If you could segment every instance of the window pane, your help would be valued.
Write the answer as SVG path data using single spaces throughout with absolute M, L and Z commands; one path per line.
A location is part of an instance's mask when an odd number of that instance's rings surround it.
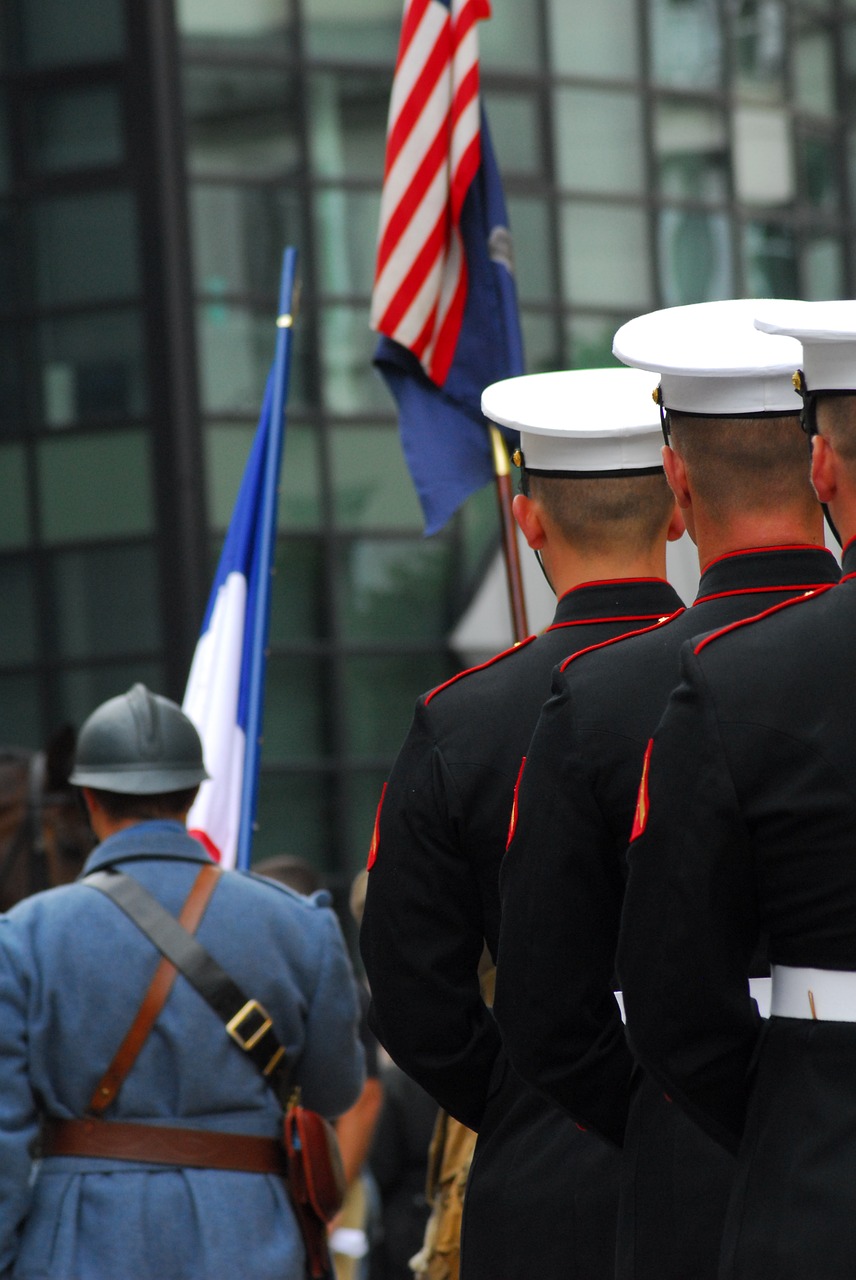
M 558 316 L 539 314 L 524 309 L 521 314 L 526 371 L 530 373 L 550 371 L 563 367 L 564 362 L 562 351 Z
M 841 297 L 845 286 L 845 276 L 843 252 L 840 242 L 832 237 L 819 237 L 809 241 L 802 251 L 800 280 L 802 287 L 802 296 L 811 300 L 820 300 Z
M 316 434 L 314 430 L 300 425 L 286 424 L 278 517 L 280 528 L 299 528 L 314 527 L 320 524 L 320 481 Z M 256 431 L 255 424 L 218 424 L 207 427 L 205 435 L 207 486 L 206 490 L 209 521 L 212 527 L 225 530 L 229 522 Z
M 266 764 L 280 762 L 290 759 L 305 760 L 323 756 L 327 748 L 325 740 L 325 697 L 326 663 L 321 659 L 295 655 L 280 655 L 272 654 L 267 663 L 266 680 L 263 756 Z
M 38 4 L 27 4 L 20 9 L 25 64 L 30 67 L 84 63 L 119 57 L 125 50 L 124 0 L 77 0 L 73 5 L 64 0 L 39 0 Z
M 0 677 L 0 741 L 6 744 L 38 749 L 42 748 L 44 736 L 41 718 L 40 681 L 36 675 L 7 675 Z
M 368 177 L 380 179 L 383 172 L 386 129 L 391 81 L 388 75 L 316 74 L 310 79 L 310 150 L 313 169 L 318 176 L 326 178 L 354 177 L 364 179 Z
M 108 699 L 126 693 L 136 682 L 141 682 L 154 692 L 162 692 L 164 684 L 163 670 L 160 663 L 152 661 L 141 661 L 130 663 L 112 663 L 90 668 L 70 669 L 59 674 L 59 704 L 61 717 L 79 727 L 94 709 Z
M 807 111 L 822 115 L 832 115 L 835 110 L 835 67 L 832 37 L 824 30 L 809 30 L 797 39 L 794 57 L 795 96 L 797 105 Z M 808 18 L 803 21 L 810 25 L 812 19 Z
M 777 297 L 790 298 L 799 296 L 798 289 L 794 239 L 791 229 L 780 224 L 755 222 L 745 225 L 743 239 L 744 267 L 747 295 L 757 297 Z
M 725 118 L 719 110 L 671 103 L 661 103 L 655 107 L 654 126 L 654 147 L 657 158 L 658 177 L 661 194 L 672 198 L 724 202 L 728 194 L 728 153 Z
M 187 159 L 189 170 L 194 176 L 265 177 L 284 178 L 297 172 L 300 161 L 294 76 L 286 71 L 269 71 L 257 68 L 247 69 L 224 66 L 213 68 L 188 67 L 184 74 L 185 117 L 187 124 Z
M 145 344 L 138 312 L 129 310 L 114 310 L 104 313 L 58 318 L 41 323 L 37 333 L 41 373 L 42 417 L 49 427 L 64 427 L 78 420 L 102 420 L 144 415 L 147 408 L 147 380 Z
M 8 192 L 10 183 L 9 154 L 9 127 L 7 101 L 5 93 L 0 98 L 0 191 L 4 194 Z
M 360 0 L 359 4 L 343 6 L 340 0 L 303 0 L 302 8 L 307 52 L 311 58 L 374 62 L 394 62 L 398 45 L 403 7 L 400 0 Z
M 834 139 L 828 136 L 808 135 L 798 141 L 798 157 L 802 175 L 803 193 L 813 207 L 834 213 L 838 211 L 841 194 L 839 183 L 841 167 L 838 162 L 838 150 Z
M 371 363 L 378 337 L 368 326 L 368 307 L 350 308 L 342 306 L 328 306 L 321 309 L 320 322 L 320 351 L 324 384 L 324 399 L 328 408 L 339 413 L 350 413 L 368 410 L 388 411 L 394 407 L 392 396 Z
M 650 301 L 648 232 L 645 214 L 639 210 L 602 205 L 567 202 L 562 210 L 562 227 L 564 251 L 564 277 L 566 301 L 602 306 L 645 307 Z
M 334 519 L 337 526 L 356 528 L 404 528 L 422 530 L 422 517 L 415 490 L 406 468 L 396 427 L 349 427 L 334 430 L 332 452 Z
M 548 0 L 549 47 L 552 69 L 555 73 L 612 78 L 635 78 L 639 75 L 638 60 L 637 7 L 635 0 L 600 0 L 596 5 L 587 0 Z
M 774 205 L 788 206 L 796 197 L 796 183 L 791 118 L 786 110 L 774 107 L 737 107 L 732 116 L 732 125 L 734 156 L 734 186 L 737 200 L 745 204 Z
M 652 0 L 651 52 L 654 78 L 660 83 L 694 89 L 718 88 L 722 80 L 723 58 L 722 41 L 716 0 Z
M 148 534 L 154 532 L 154 520 L 148 436 L 142 432 L 125 431 L 110 435 L 62 437 L 41 442 L 38 451 L 40 486 L 40 514 L 42 537 L 49 542 L 91 540 L 125 535 Z
M 339 547 L 337 571 L 343 633 L 348 640 L 371 640 L 382 635 L 386 641 L 445 637 L 453 623 L 449 607 L 452 566 L 452 547 L 450 541 L 436 538 L 403 540 L 355 539 Z
M 270 638 L 271 646 L 290 642 L 321 638 L 325 627 L 327 586 L 324 571 L 323 545 L 320 539 L 295 538 L 279 538 L 276 545 L 275 568 L 271 605 Z
M 617 330 L 631 315 L 584 316 L 572 313 L 568 326 L 571 355 L 571 364 L 573 368 L 595 368 L 616 366 L 621 363 L 612 355 L 612 341 Z M 652 391 L 656 383 L 656 376 L 652 382 Z
M 0 663 L 7 666 L 36 662 L 39 650 L 36 615 L 34 570 L 31 562 L 20 559 L 0 561 L 0 595 L 3 605 L 0 615 Z
M 13 549 L 27 546 L 30 541 L 28 488 L 25 454 L 21 445 L 0 445 L 0 549 Z
M 177 0 L 177 21 L 182 35 L 196 43 L 225 41 L 231 46 L 238 44 L 256 46 L 266 49 L 286 46 L 293 17 L 292 0 L 242 0 L 239 5 L 230 0 Z
M 192 233 L 195 281 L 198 292 L 217 298 L 231 294 L 275 294 L 278 287 L 284 245 L 305 242 L 297 193 L 285 193 L 278 187 L 227 186 L 197 183 L 191 187 Z
M 54 556 L 52 566 L 53 597 L 55 604 L 55 641 L 59 653 L 66 658 L 103 657 L 156 649 L 161 643 L 158 576 L 154 548 L 147 546 L 100 548 L 96 550 L 67 552 Z
M 488 71 L 507 68 L 513 71 L 533 70 L 537 67 L 539 58 L 537 33 L 538 25 L 529 6 L 525 4 L 492 5 L 492 18 L 478 24 L 479 51 L 483 69 Z
M 212 301 L 198 309 L 197 335 L 200 346 L 199 356 L 203 407 L 207 413 L 246 413 L 256 416 L 260 411 L 268 374 L 273 360 L 275 343 L 275 302 L 263 313 L 226 303 Z M 309 335 L 299 316 L 293 331 L 293 348 L 288 396 L 289 410 L 297 410 L 306 406 L 308 398 L 308 380 L 310 363 L 308 356 Z
M 24 369 L 20 345 L 21 331 L 18 325 L 1 325 L 0 330 L 0 432 L 21 433 L 27 426 L 25 405 L 24 378 Z M 0 261 L 5 256 L 0 249 Z
M 728 298 L 734 294 L 730 228 L 727 216 L 675 209 L 662 209 L 658 216 L 660 289 L 664 306 L 670 306 Z
M 123 133 L 118 89 L 111 85 L 40 93 L 31 100 L 28 115 L 29 141 L 26 163 L 32 172 L 42 175 L 70 170 L 104 166 L 119 163 L 123 154 Z
M 560 185 L 565 189 L 609 193 L 641 193 L 644 181 L 642 126 L 640 100 L 636 95 L 584 89 L 557 89 L 555 95 L 557 164 Z
M 784 96 L 784 74 L 786 47 L 786 20 L 785 7 L 781 0 L 736 0 L 733 5 L 736 61 L 735 74 L 737 92 L 745 99 L 769 102 L 781 102 Z
M 252 854 L 254 861 L 283 853 L 307 859 L 318 868 L 326 867 L 334 836 L 332 817 L 334 809 L 334 791 L 327 775 L 301 771 L 293 773 L 278 771 L 262 771 L 260 776 L 257 815 L 258 829 L 254 836 Z
M 136 213 L 130 194 L 124 190 L 63 197 L 38 203 L 33 207 L 33 228 L 35 239 L 36 292 L 39 303 L 45 307 L 92 300 L 123 299 L 136 293 L 140 287 L 137 248 L 138 237 Z
M 353 755 L 394 757 L 400 747 L 411 720 L 416 699 L 421 693 L 436 686 L 454 674 L 455 667 L 451 659 L 435 654 L 425 655 L 398 655 L 349 657 L 344 663 L 346 684 L 344 721 L 348 753 Z
M 489 127 L 500 171 L 504 177 L 513 174 L 534 175 L 546 174 L 543 128 L 540 117 L 539 100 L 531 95 L 487 91 L 485 97 Z
M 526 302 L 552 301 L 556 296 L 556 277 L 549 207 L 544 199 L 513 196 L 507 200 L 509 222 L 513 238 L 514 266 L 519 300 Z
M 317 191 L 314 199 L 317 269 L 319 286 L 326 293 L 338 295 L 370 295 L 373 286 L 380 203 L 379 192 L 362 192 L 333 189 Z

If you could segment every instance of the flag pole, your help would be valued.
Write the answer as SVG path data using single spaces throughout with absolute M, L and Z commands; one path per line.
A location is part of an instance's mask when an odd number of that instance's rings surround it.
M 513 497 L 509 456 L 505 441 L 495 424 L 489 424 L 492 453 L 500 520 L 502 543 L 514 642 L 520 642 L 529 634 L 528 629 L 521 567 L 515 522 L 512 510 Z
M 272 378 L 272 398 L 259 521 L 258 557 L 259 579 L 254 614 L 248 621 L 252 635 L 248 681 L 246 742 L 236 863 L 238 869 L 247 869 L 250 865 L 257 804 L 271 592 L 271 579 L 273 573 L 279 491 L 279 478 L 285 431 L 285 411 L 291 362 L 292 330 L 294 322 L 297 250 L 289 246 L 284 250 L 276 326 L 277 330 Z

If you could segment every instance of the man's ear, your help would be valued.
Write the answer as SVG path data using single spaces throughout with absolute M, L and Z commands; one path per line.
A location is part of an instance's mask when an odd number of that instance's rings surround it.
M 540 505 L 535 499 L 519 493 L 514 497 L 512 505 L 513 515 L 525 538 L 529 547 L 534 550 L 539 550 L 545 545 L 546 535 L 542 521 L 542 515 Z
M 821 435 L 813 435 L 811 443 L 811 482 L 820 503 L 827 504 L 834 500 L 838 491 L 838 460 L 834 450 L 828 441 Z
M 664 445 L 662 450 L 663 464 L 666 477 L 679 508 L 684 511 L 690 508 L 692 504 L 692 499 L 687 482 L 687 477 L 685 464 L 681 456 L 670 446 Z
M 686 531 L 686 526 L 683 515 L 676 502 L 674 506 L 672 516 L 669 523 L 667 531 L 667 541 L 671 542 L 679 540 Z

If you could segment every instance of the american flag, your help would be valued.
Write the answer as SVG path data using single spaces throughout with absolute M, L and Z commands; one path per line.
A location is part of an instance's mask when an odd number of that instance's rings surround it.
M 431 382 L 441 387 L 452 365 L 464 315 L 468 284 L 467 258 L 460 228 L 463 203 L 481 163 L 481 124 L 477 22 L 490 17 L 489 0 L 406 0 L 390 107 L 376 274 L 371 317 L 372 327 L 414 353 Z

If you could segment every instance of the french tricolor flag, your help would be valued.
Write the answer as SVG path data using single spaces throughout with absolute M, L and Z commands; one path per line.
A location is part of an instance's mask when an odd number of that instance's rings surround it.
M 224 867 L 249 867 L 256 806 L 270 602 L 270 582 L 275 545 L 279 475 L 284 437 L 284 412 L 290 360 L 290 306 L 297 257 L 293 250 L 286 250 L 281 289 L 276 356 L 267 385 L 260 420 L 230 522 L 186 686 L 183 708 L 200 733 L 209 780 L 203 783 L 188 818 L 188 828 Z

